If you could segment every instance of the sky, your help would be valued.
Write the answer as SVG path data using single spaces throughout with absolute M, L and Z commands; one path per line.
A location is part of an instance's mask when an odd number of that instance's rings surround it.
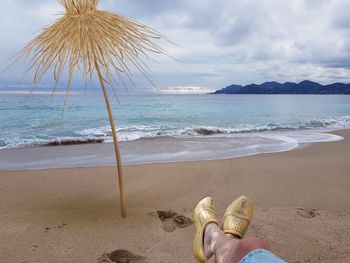
M 337 82 L 350 83 L 350 15 L 350 0 L 291 0 L 287 1 L 275 0 L 149 0 L 100 0 L 99 8 L 125 15 L 151 27 L 162 33 L 177 45 L 164 41 L 159 43 L 174 59 L 164 56 L 157 56 L 148 62 L 151 69 L 151 77 L 162 92 L 169 93 L 204 93 L 223 88 L 231 84 L 257 84 L 272 80 L 281 82 L 292 81 L 297 82 L 307 79 L 326 84 Z M 42 28 L 55 21 L 64 10 L 56 0 L 1 0 L 0 19 L 0 69 L 5 68 L 8 59 L 19 51 L 28 42 L 39 33 Z M 25 68 L 24 63 L 18 63 L 0 75 L 0 82 L 21 82 L 21 86 L 31 82 L 30 76 L 20 79 Z M 136 88 L 130 87 L 129 92 L 146 92 L 152 90 L 148 82 L 135 73 Z M 51 85 L 53 76 L 49 75 L 43 80 L 43 85 Z M 76 76 L 75 83 L 79 82 L 80 78 Z

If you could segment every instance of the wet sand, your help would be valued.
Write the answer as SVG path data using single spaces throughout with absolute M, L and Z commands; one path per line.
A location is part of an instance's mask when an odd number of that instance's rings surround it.
M 290 262 L 350 262 L 350 130 L 334 132 L 346 139 L 342 141 L 314 144 L 305 148 L 287 152 L 213 161 L 126 166 L 125 171 L 129 217 L 124 220 L 120 218 L 117 184 L 113 167 L 84 168 L 76 169 L 57 169 L 33 171 L 0 172 L 0 262 L 109 262 L 100 255 L 119 249 L 124 249 L 143 258 L 134 258 L 134 262 L 195 262 L 192 256 L 191 245 L 194 232 L 193 225 L 179 228 L 173 221 L 161 222 L 155 211 L 160 210 L 170 210 L 191 218 L 191 211 L 196 202 L 205 195 L 212 195 L 215 199 L 220 217 L 231 201 L 242 194 L 249 196 L 255 204 L 255 217 L 248 234 L 260 236 L 268 241 L 276 253 Z

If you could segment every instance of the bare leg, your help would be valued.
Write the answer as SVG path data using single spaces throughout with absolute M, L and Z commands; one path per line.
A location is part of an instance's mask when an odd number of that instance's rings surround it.
M 206 263 L 216 263 L 217 262 L 216 259 L 215 255 L 214 255 L 210 258 L 209 259 Z
M 241 240 L 234 236 L 230 234 L 224 234 L 220 228 L 215 224 L 209 224 L 205 230 L 204 239 L 204 251 L 207 257 L 209 258 L 208 263 L 238 263 L 244 256 L 248 254 L 252 251 L 256 249 L 263 249 L 270 250 L 269 245 L 264 241 L 257 238 L 246 238 Z

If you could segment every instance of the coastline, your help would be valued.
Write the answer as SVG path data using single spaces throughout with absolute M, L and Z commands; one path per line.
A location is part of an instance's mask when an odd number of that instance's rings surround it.
M 117 182 L 113 167 L 51 169 L 47 170 L 0 172 L 1 183 L 0 200 L 0 262 L 50 262 L 98 262 L 98 258 L 105 252 L 124 249 L 146 258 L 148 262 L 194 262 L 191 251 L 191 244 L 194 232 L 193 226 L 179 228 L 162 223 L 154 214 L 157 210 L 171 210 L 191 218 L 191 211 L 195 203 L 205 195 L 213 195 L 220 217 L 231 200 L 242 194 L 249 196 L 255 204 L 255 217 L 248 234 L 262 237 L 269 242 L 276 253 L 291 262 L 315 261 L 324 263 L 337 262 L 348 262 L 350 258 L 350 196 L 348 192 L 350 181 L 349 173 L 350 167 L 350 130 L 342 130 L 334 133 L 346 139 L 336 142 L 316 143 L 307 147 L 281 153 L 265 154 L 223 160 L 125 166 L 125 170 L 128 210 L 129 214 L 126 220 L 120 219 L 118 201 Z
M 201 161 L 226 160 L 228 159 L 252 156 L 261 154 L 285 152 L 301 148 L 314 143 L 325 142 L 339 141 L 344 138 L 335 134 L 336 130 L 323 129 L 325 130 L 307 130 L 280 132 L 268 132 L 237 134 L 234 136 L 213 136 L 181 137 L 161 136 L 120 142 L 123 162 L 124 166 L 134 165 L 171 163 Z M 95 139 L 84 141 L 69 141 L 51 143 L 47 145 L 13 149 L 0 149 L 0 171 L 42 170 L 47 169 L 76 168 L 88 168 L 110 166 L 115 166 L 114 147 L 112 142 L 104 143 Z

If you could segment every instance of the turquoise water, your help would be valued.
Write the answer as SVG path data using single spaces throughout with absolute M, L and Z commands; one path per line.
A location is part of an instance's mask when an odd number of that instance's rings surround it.
M 221 159 L 265 153 L 288 151 L 305 144 L 340 140 L 343 138 L 324 132 L 339 129 L 350 128 L 350 96 L 275 95 L 121 95 L 118 103 L 115 98 L 111 99 L 121 145 L 123 164 L 155 163 L 181 161 Z M 62 120 L 61 119 L 64 96 L 33 95 L 26 101 L 25 95 L 0 95 L 0 170 L 36 169 L 70 167 L 80 167 L 113 165 L 115 162 L 108 116 L 103 96 L 100 94 L 70 95 Z M 105 142 L 91 145 L 79 145 L 91 141 Z M 64 146 L 51 147 L 58 144 Z M 65 146 L 72 143 L 77 145 Z
M 118 128 L 119 137 L 121 141 L 127 141 L 168 136 L 177 138 L 222 137 L 251 137 L 251 134 L 268 135 L 283 135 L 298 131 L 322 131 L 332 129 L 350 128 L 350 96 L 282 95 L 120 95 L 118 104 L 115 98 L 112 99 L 115 118 Z M 108 117 L 102 95 L 90 94 L 88 95 L 73 95 L 69 97 L 62 121 L 61 116 L 64 96 L 33 95 L 26 101 L 26 95 L 0 95 L 0 149 L 20 148 L 62 141 L 81 141 L 99 139 L 109 142 L 112 140 Z M 309 132 L 309 140 L 312 141 L 312 137 Z

